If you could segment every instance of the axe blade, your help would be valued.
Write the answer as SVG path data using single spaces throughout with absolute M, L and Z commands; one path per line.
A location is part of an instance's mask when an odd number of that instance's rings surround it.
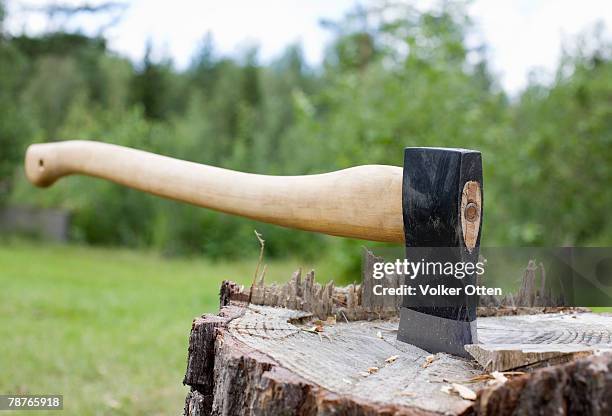
M 405 148 L 402 194 L 403 217 L 407 260 L 413 262 L 450 262 L 454 264 L 461 262 L 478 262 L 482 213 L 482 165 L 480 152 L 462 149 L 434 148 Z M 404 296 L 400 313 L 398 340 L 412 344 L 430 352 L 444 352 L 461 356 L 468 356 L 463 345 L 477 343 L 476 322 L 476 309 L 478 300 L 476 296 L 454 296 L 451 300 L 447 297 L 415 295 L 421 299 Z M 428 275 L 423 283 L 435 287 L 439 284 L 463 288 L 467 285 L 476 285 L 476 274 L 466 275 L 462 280 L 439 274 Z

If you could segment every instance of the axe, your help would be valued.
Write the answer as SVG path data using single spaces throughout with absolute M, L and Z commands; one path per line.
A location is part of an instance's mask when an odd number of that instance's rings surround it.
M 482 173 L 480 152 L 470 150 L 439 148 L 405 148 L 404 168 L 384 165 L 364 165 L 329 173 L 301 176 L 273 176 L 245 173 L 176 159 L 121 146 L 89 141 L 66 141 L 30 145 L 26 152 L 25 169 L 28 179 L 37 186 L 46 187 L 65 175 L 80 174 L 106 179 L 141 191 L 211 209 L 281 226 L 345 237 L 384 242 L 405 243 L 407 260 L 463 261 L 477 259 L 482 215 Z M 445 352 L 465 356 L 464 344 L 476 343 L 476 303 L 472 297 L 461 298 L 459 302 L 440 305 L 427 301 L 417 304 L 404 298 L 400 313 L 398 339 L 432 352 Z M 470 275 L 459 281 L 462 285 L 475 284 L 475 275 Z

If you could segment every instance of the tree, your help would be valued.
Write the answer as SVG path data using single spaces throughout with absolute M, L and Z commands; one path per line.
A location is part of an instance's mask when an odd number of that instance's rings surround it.
M 145 116 L 149 119 L 154 120 L 162 120 L 167 119 L 171 111 L 170 105 L 170 74 L 171 68 L 168 62 L 163 62 L 158 63 L 153 61 L 153 47 L 151 41 L 149 41 L 146 48 L 142 66 L 135 76 L 132 89 L 134 102 L 143 106 Z

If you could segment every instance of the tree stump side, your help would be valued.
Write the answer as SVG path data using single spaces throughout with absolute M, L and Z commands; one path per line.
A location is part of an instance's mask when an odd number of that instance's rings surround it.
M 284 368 L 268 356 L 250 348 L 223 331 L 232 320 L 241 315 L 243 311 L 240 307 L 228 306 L 222 308 L 219 315 L 205 315 L 194 320 L 190 338 L 188 363 L 184 383 L 191 387 L 185 401 L 184 414 L 188 416 L 223 415 L 372 415 L 432 416 L 439 414 L 415 408 L 400 406 L 375 404 L 367 400 L 332 393 Z
M 474 415 L 492 415 L 503 416 L 536 414 L 547 415 L 612 415 L 612 354 L 607 353 L 600 356 L 593 356 L 577 360 L 571 363 L 544 368 L 495 386 L 480 391 L 474 406 Z
M 335 393 L 285 367 L 268 355 L 258 351 L 232 335 L 232 321 L 241 319 L 246 309 L 235 305 L 229 305 L 222 308 L 218 315 L 205 315 L 194 320 L 190 338 L 188 364 L 184 382 L 191 389 L 185 401 L 184 414 L 188 416 L 215 415 L 415 415 L 465 414 L 483 415 L 550 414 L 570 415 L 575 414 L 598 415 L 612 414 L 612 353 L 606 353 L 576 360 L 566 364 L 541 368 L 493 386 L 468 384 L 478 395 L 474 403 L 457 398 L 450 412 L 425 410 L 420 407 L 377 400 L 377 391 L 373 387 L 371 397 Z M 437 377 L 439 385 L 433 390 L 415 391 L 419 394 L 430 394 L 443 386 L 444 378 Z M 457 364 L 452 361 L 447 361 L 431 371 L 434 375 L 442 369 Z M 439 397 L 427 396 L 419 399 L 439 401 Z M 376 381 L 380 387 L 386 390 L 389 386 Z M 424 367 L 418 362 L 417 368 Z

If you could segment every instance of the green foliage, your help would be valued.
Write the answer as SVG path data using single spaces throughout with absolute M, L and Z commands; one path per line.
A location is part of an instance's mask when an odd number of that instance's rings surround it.
M 517 172 L 523 166 L 522 171 L 505 177 L 504 185 L 516 190 L 520 197 L 509 199 L 504 207 L 509 211 L 504 215 L 526 219 L 522 222 L 514 221 L 511 238 L 534 244 L 610 244 L 612 222 L 606 213 L 612 202 L 610 187 L 612 183 L 612 85 L 612 64 L 609 45 L 595 43 L 593 52 L 586 55 L 579 48 L 573 56 L 566 56 L 552 85 L 548 89 L 538 84 L 533 84 L 524 92 L 518 105 L 513 109 L 510 122 L 515 146 L 512 168 Z
M 165 62 L 157 63 L 152 61 L 152 47 L 149 43 L 146 50 L 142 69 L 135 74 L 132 87 L 133 101 L 138 104 L 142 105 L 146 118 L 153 120 L 163 120 L 168 118 L 171 110 L 170 104 L 171 90 L 171 69 L 170 64 Z
M 25 143 L 55 139 L 94 139 L 135 147 L 201 163 L 266 174 L 304 174 L 327 171 L 365 163 L 401 164 L 404 146 L 441 146 L 474 148 L 483 151 L 485 182 L 484 244 L 611 244 L 612 222 L 608 214 L 611 205 L 612 135 L 612 63 L 609 45 L 597 33 L 585 35 L 585 40 L 567 53 L 553 82 L 533 81 L 521 95 L 509 101 L 488 70 L 485 48 L 469 48 L 465 40 L 471 29 L 464 7 L 457 3 L 446 3 L 425 13 L 400 3 L 357 9 L 340 22 L 325 24 L 336 34 L 321 68 L 310 68 L 305 64 L 300 46 L 291 46 L 274 62 L 259 64 L 256 49 L 248 49 L 235 58 L 217 55 L 211 35 L 206 36 L 187 71 L 176 71 L 168 60 L 154 60 L 155 52 L 149 47 L 142 64 L 134 65 L 106 50 L 105 41 L 76 34 L 57 33 L 36 37 L 1 38 L 0 52 L 0 183 L 14 202 L 69 207 L 74 213 L 73 236 L 84 243 L 152 247 L 171 254 L 202 254 L 213 257 L 241 256 L 254 227 L 265 235 L 268 256 L 296 254 L 315 256 L 325 250 L 349 273 L 358 263 L 360 242 L 335 239 L 259 224 L 160 199 L 89 178 L 69 178 L 45 193 L 34 189 L 19 177 L 14 186 L 11 177 L 22 156 Z
M 12 189 L 12 179 L 15 167 L 22 159 L 24 150 L 23 141 L 32 131 L 27 118 L 27 110 L 19 108 L 19 91 L 25 82 L 23 71 L 25 64 L 24 56 L 0 33 L 0 205 L 6 201 Z

